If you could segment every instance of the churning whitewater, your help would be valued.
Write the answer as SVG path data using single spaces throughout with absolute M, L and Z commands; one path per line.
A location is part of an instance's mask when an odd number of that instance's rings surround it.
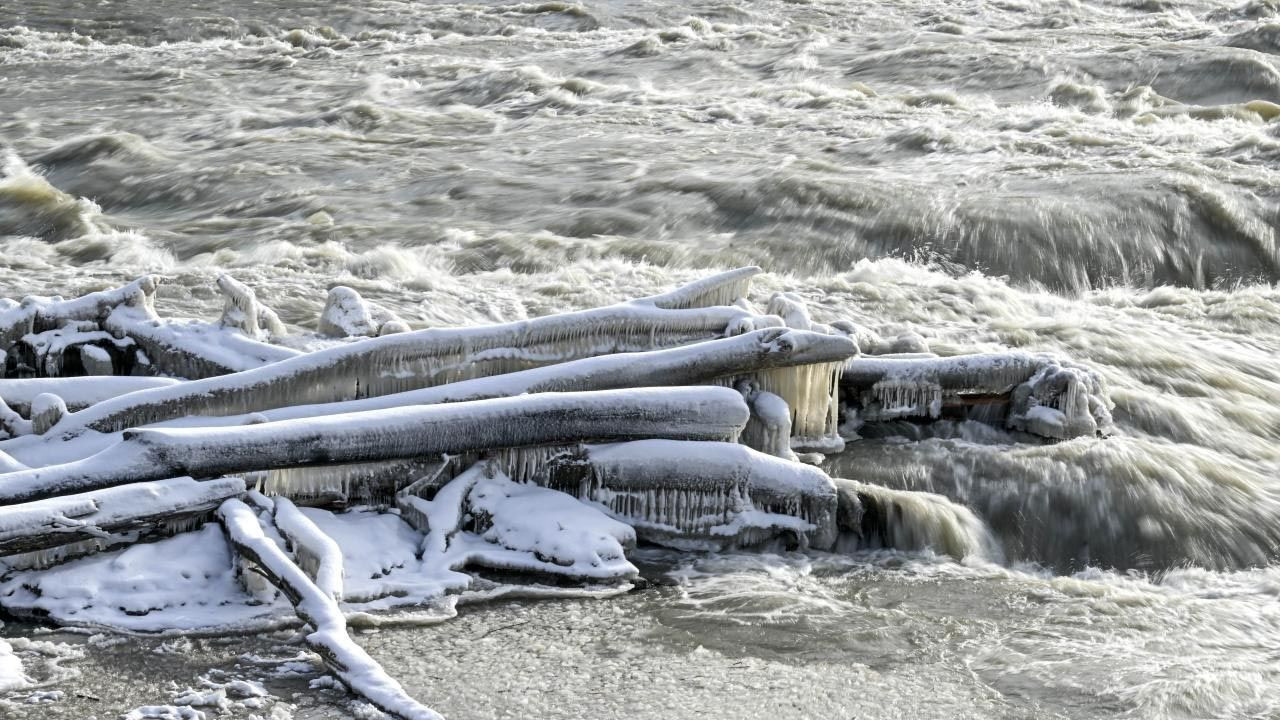
M 76 513 L 123 518 L 142 503 L 205 512 L 166 524 L 167 537 L 68 560 L 47 547 L 28 567 L 0 559 L 0 716 L 19 718 L 375 718 L 408 695 L 448 718 L 1280 718 L 1280 47 L 1280 4 L 1274 0 L 871 0 L 477 3 L 309 0 L 138 3 L 37 0 L 0 3 L 0 322 L 67 297 L 120 292 L 109 315 L 76 330 L 101 342 L 181 339 L 199 361 L 140 355 L 154 371 L 84 383 L 82 378 L 1 381 L 0 503 L 26 503 L 0 520 L 0 543 L 37 520 L 87 545 L 100 540 Z M 304 507 L 351 479 L 298 471 L 306 461 L 366 462 L 333 412 L 384 443 L 376 461 L 410 473 L 415 421 L 442 428 L 435 453 L 499 452 L 503 471 L 453 467 L 432 498 L 399 497 L 398 513 Z M 998 423 L 971 408 L 1027 380 L 995 386 L 945 359 L 971 353 L 1060 373 L 1073 388 L 1055 407 L 1032 403 Z M 732 475 L 709 511 L 727 520 L 686 537 L 656 486 Z M 842 512 L 860 505 L 860 538 L 740 549 L 730 540 L 847 521 L 813 509 L 820 494 Z M 562 491 L 595 483 L 586 501 L 524 483 L 551 455 L 509 449 L 554 437 L 577 444 Z M 475 559 L 492 569 L 595 573 L 590 584 L 493 582 L 451 604 Z M 670 295 L 672 289 L 751 264 L 765 271 L 711 299 Z M 791 353 L 741 388 L 706 367 L 778 350 Z M 490 368 L 429 388 L 410 382 L 423 367 L 442 375 L 455 354 Z M 652 323 L 607 350 L 572 323 Z M 400 375 L 365 372 L 364 347 L 407 367 Z M 573 517 L 574 542 L 558 546 L 540 518 Z M 405 360 L 416 337 L 470 345 Z M 39 493 L 100 483 L 94 504 Z M 95 348 L 76 361 L 119 370 L 118 356 Z M 64 371 L 62 356 L 41 345 L 42 375 Z M 821 404 L 830 381 L 844 396 L 840 417 Z M 270 593 L 271 578 L 303 588 L 301 599 Z M 245 556 L 269 576 L 246 591 Z M 494 523 L 464 533 L 463 507 Z M 948 382 L 974 389 L 957 413 Z M 705 444 L 682 457 L 663 443 Z M 834 477 L 842 505 L 823 494 Z

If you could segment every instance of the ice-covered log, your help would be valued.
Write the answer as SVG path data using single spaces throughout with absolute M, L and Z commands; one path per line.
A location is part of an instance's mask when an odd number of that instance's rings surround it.
M 763 271 L 757 266 L 747 266 L 723 272 L 698 280 L 666 293 L 639 299 L 635 302 L 665 309 L 685 309 L 732 305 L 745 298 L 750 289 L 751 279 Z
M 32 434 L 32 424 L 30 420 L 25 418 L 6 404 L 3 399 L 0 399 L 0 438 L 4 439 Z
M 996 419 L 1009 427 L 1060 440 L 1105 431 L 1112 423 L 1104 383 L 1097 373 L 1049 355 L 1018 352 L 954 356 L 945 358 L 886 358 L 860 357 L 847 361 L 840 379 L 846 404 L 856 409 L 859 422 L 879 422 L 904 418 L 938 419 L 951 407 L 963 418 L 971 407 L 987 408 L 984 419 Z M 998 410 L 992 418 L 991 408 Z
M 753 545 L 787 532 L 813 548 L 828 549 L 836 538 L 836 494 L 831 479 L 821 470 L 754 451 L 746 446 L 726 443 L 652 440 L 589 446 L 552 460 L 538 482 L 606 507 L 614 517 L 634 526 L 643 539 L 677 547 L 718 548 Z
M 307 645 L 318 654 L 342 684 L 383 711 L 406 720 L 441 720 L 440 716 L 411 697 L 347 633 L 345 617 L 333 596 L 319 587 L 285 555 L 278 545 L 266 536 L 254 512 L 241 501 L 232 499 L 223 503 L 218 512 L 232 546 L 240 556 L 252 562 L 292 603 L 299 618 L 313 630 L 303 638 Z
M 245 484 L 240 478 L 226 478 L 202 482 L 186 477 L 152 482 L 138 483 L 80 494 L 0 507 L 0 557 L 40 551 L 92 540 L 96 549 L 131 540 L 158 528 L 174 531 L 188 529 L 215 509 L 225 500 L 245 493 Z
M 743 335 L 663 350 L 605 355 L 495 376 L 461 381 L 439 386 L 344 402 L 309 405 L 295 405 L 257 413 L 267 420 L 291 419 L 396 407 L 446 403 L 547 392 L 585 391 L 702 384 L 722 380 L 726 383 L 767 370 L 805 365 L 839 363 L 852 356 L 855 347 L 845 338 L 783 328 L 768 328 Z
M 66 464 L 0 474 L 0 502 L 17 502 L 118 485 L 129 482 L 180 476 L 208 477 L 276 468 L 414 458 L 487 449 L 594 440 L 630 440 L 652 438 L 736 440 L 750 414 L 739 392 L 717 387 L 680 387 L 607 391 L 588 393 L 553 393 L 440 405 L 403 408 L 228 427 L 125 430 L 121 440 L 93 456 Z
M 277 528 L 289 544 L 299 565 L 314 581 L 317 587 L 336 600 L 342 600 L 344 568 L 342 550 L 334 540 L 323 532 L 286 497 L 275 497 L 272 503 L 273 518 Z
M 215 324 L 195 321 L 181 322 L 160 320 L 152 314 L 144 314 L 134 307 L 120 306 L 113 311 L 102 321 L 102 327 L 118 338 L 130 338 L 146 356 L 151 371 L 175 377 L 194 379 L 205 379 L 258 368 L 280 362 L 304 357 L 298 350 L 262 342 L 238 330 Z
M 0 380 L 0 399 L 10 408 L 23 415 L 29 415 L 32 400 L 39 394 L 50 393 L 63 398 L 69 410 L 76 411 L 103 401 L 140 390 L 176 385 L 179 381 L 170 378 L 121 376 L 115 377 L 81 377 L 14 379 Z
M 117 307 L 128 306 L 137 309 L 140 313 L 154 317 L 153 300 L 158 281 L 153 276 L 144 276 L 119 288 L 90 293 L 75 299 L 65 300 L 60 297 L 27 296 L 17 306 L 0 310 L 0 341 L 6 349 L 26 335 L 56 329 L 68 323 L 82 321 L 100 323 Z
M 753 330 L 759 318 L 736 306 L 692 307 L 709 298 L 717 300 L 750 279 L 736 276 L 719 284 L 698 283 L 672 293 L 607 307 L 484 327 L 431 329 L 390 335 L 307 354 L 227 376 L 194 381 L 177 388 L 154 390 L 104 403 L 74 416 L 66 431 L 84 428 L 110 432 L 189 415 L 221 416 L 257 412 L 290 405 L 334 402 L 381 395 L 504 373 L 594 356 L 678 346 Z M 167 325 L 144 332 L 121 325 L 151 353 Z M 173 372 L 189 378 L 193 373 Z

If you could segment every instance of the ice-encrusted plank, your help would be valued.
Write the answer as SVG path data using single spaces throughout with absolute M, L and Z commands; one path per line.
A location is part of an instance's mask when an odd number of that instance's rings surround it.
M 383 711 L 408 720 L 442 720 L 440 716 L 408 695 L 400 685 L 347 634 L 345 618 L 333 595 L 320 588 L 296 565 L 288 558 L 277 544 L 266 536 L 255 513 L 240 500 L 227 500 L 218 512 L 230 541 L 238 554 L 254 564 L 289 598 L 299 618 L 313 629 L 304 639 L 307 645 L 321 656 L 326 665 L 342 684 Z
M 757 325 L 770 322 L 743 309 L 729 306 L 698 307 L 703 298 L 718 298 L 728 286 L 734 295 L 745 280 L 739 272 L 695 282 L 695 291 L 678 290 L 663 296 L 611 306 L 486 327 L 432 329 L 389 335 L 306 354 L 230 375 L 193 381 L 174 388 L 151 390 L 97 405 L 70 417 L 63 430 L 71 433 L 83 428 L 112 432 L 189 415 L 234 415 L 299 404 L 334 402 L 386 394 L 594 356 L 678 346 L 758 329 Z M 144 327 L 120 328 L 143 343 L 148 332 Z M 118 317 L 130 316 L 126 309 Z
M 477 450 L 593 440 L 629 440 L 653 438 L 736 440 L 750 414 L 741 394 L 724 387 L 649 388 L 581 393 L 553 393 L 440 405 L 393 409 L 228 427 L 126 430 L 120 441 L 92 456 L 71 463 L 0 474 L 0 502 L 19 502 L 141 481 L 180 476 L 208 477 L 276 468 L 413 458 Z
M 240 478 L 224 478 L 202 482 L 185 477 L 151 482 L 145 482 L 80 494 L 0 507 L 0 556 L 29 553 L 88 540 L 101 540 L 104 547 L 164 525 L 178 527 L 194 522 L 213 510 L 225 500 L 245 493 L 245 484 Z

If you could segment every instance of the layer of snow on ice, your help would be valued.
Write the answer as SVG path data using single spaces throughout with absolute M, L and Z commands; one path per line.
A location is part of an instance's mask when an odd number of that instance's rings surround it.
M 0 585 L 0 596 L 8 609 L 45 612 L 58 624 L 104 626 L 134 631 L 190 630 L 253 625 L 289 617 L 289 609 L 281 604 L 255 606 L 236 579 L 230 549 L 217 524 L 211 524 L 197 530 L 153 543 L 139 544 L 117 551 L 75 560 L 46 570 L 16 573 Z
M 635 530 L 564 493 L 532 485 L 517 484 L 499 472 L 492 477 L 481 478 L 472 488 L 468 496 L 473 514 L 482 513 L 488 516 L 492 524 L 483 534 L 484 539 L 508 549 L 529 552 L 541 561 L 571 568 L 575 575 L 596 578 L 609 578 L 634 575 L 639 572 L 625 559 L 625 548 L 635 546 Z

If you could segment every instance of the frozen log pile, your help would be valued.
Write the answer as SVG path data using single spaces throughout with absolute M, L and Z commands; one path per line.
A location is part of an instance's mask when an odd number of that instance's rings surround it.
M 249 287 L 226 275 L 216 279 L 223 312 L 216 322 L 164 320 L 156 311 L 158 280 L 150 277 L 71 300 L 39 297 L 0 301 L 0 338 L 6 357 L 0 388 L 0 612 L 137 632 L 306 624 L 305 643 L 346 687 L 394 716 L 437 717 L 408 696 L 346 635 L 346 615 L 414 606 L 446 607 L 465 596 L 495 597 L 518 584 L 522 592 L 620 592 L 638 573 L 626 556 L 640 542 L 684 549 L 774 548 L 849 551 L 887 546 L 995 556 L 972 512 L 921 493 L 899 493 L 830 477 L 813 464 L 845 447 L 841 431 L 896 420 L 980 419 L 1053 441 L 1098 434 L 1110 428 L 1109 402 L 1101 378 L 1090 369 L 1051 356 L 1013 353 L 938 358 L 915 332 L 887 339 L 846 320 L 818 322 L 800 295 L 775 292 L 758 311 L 748 298 L 758 269 L 742 267 L 664 293 L 604 307 L 488 326 L 412 330 L 401 317 L 344 286 L 334 287 L 312 330 L 287 326 Z M 113 585 L 112 567 L 128 567 L 142 579 Z

